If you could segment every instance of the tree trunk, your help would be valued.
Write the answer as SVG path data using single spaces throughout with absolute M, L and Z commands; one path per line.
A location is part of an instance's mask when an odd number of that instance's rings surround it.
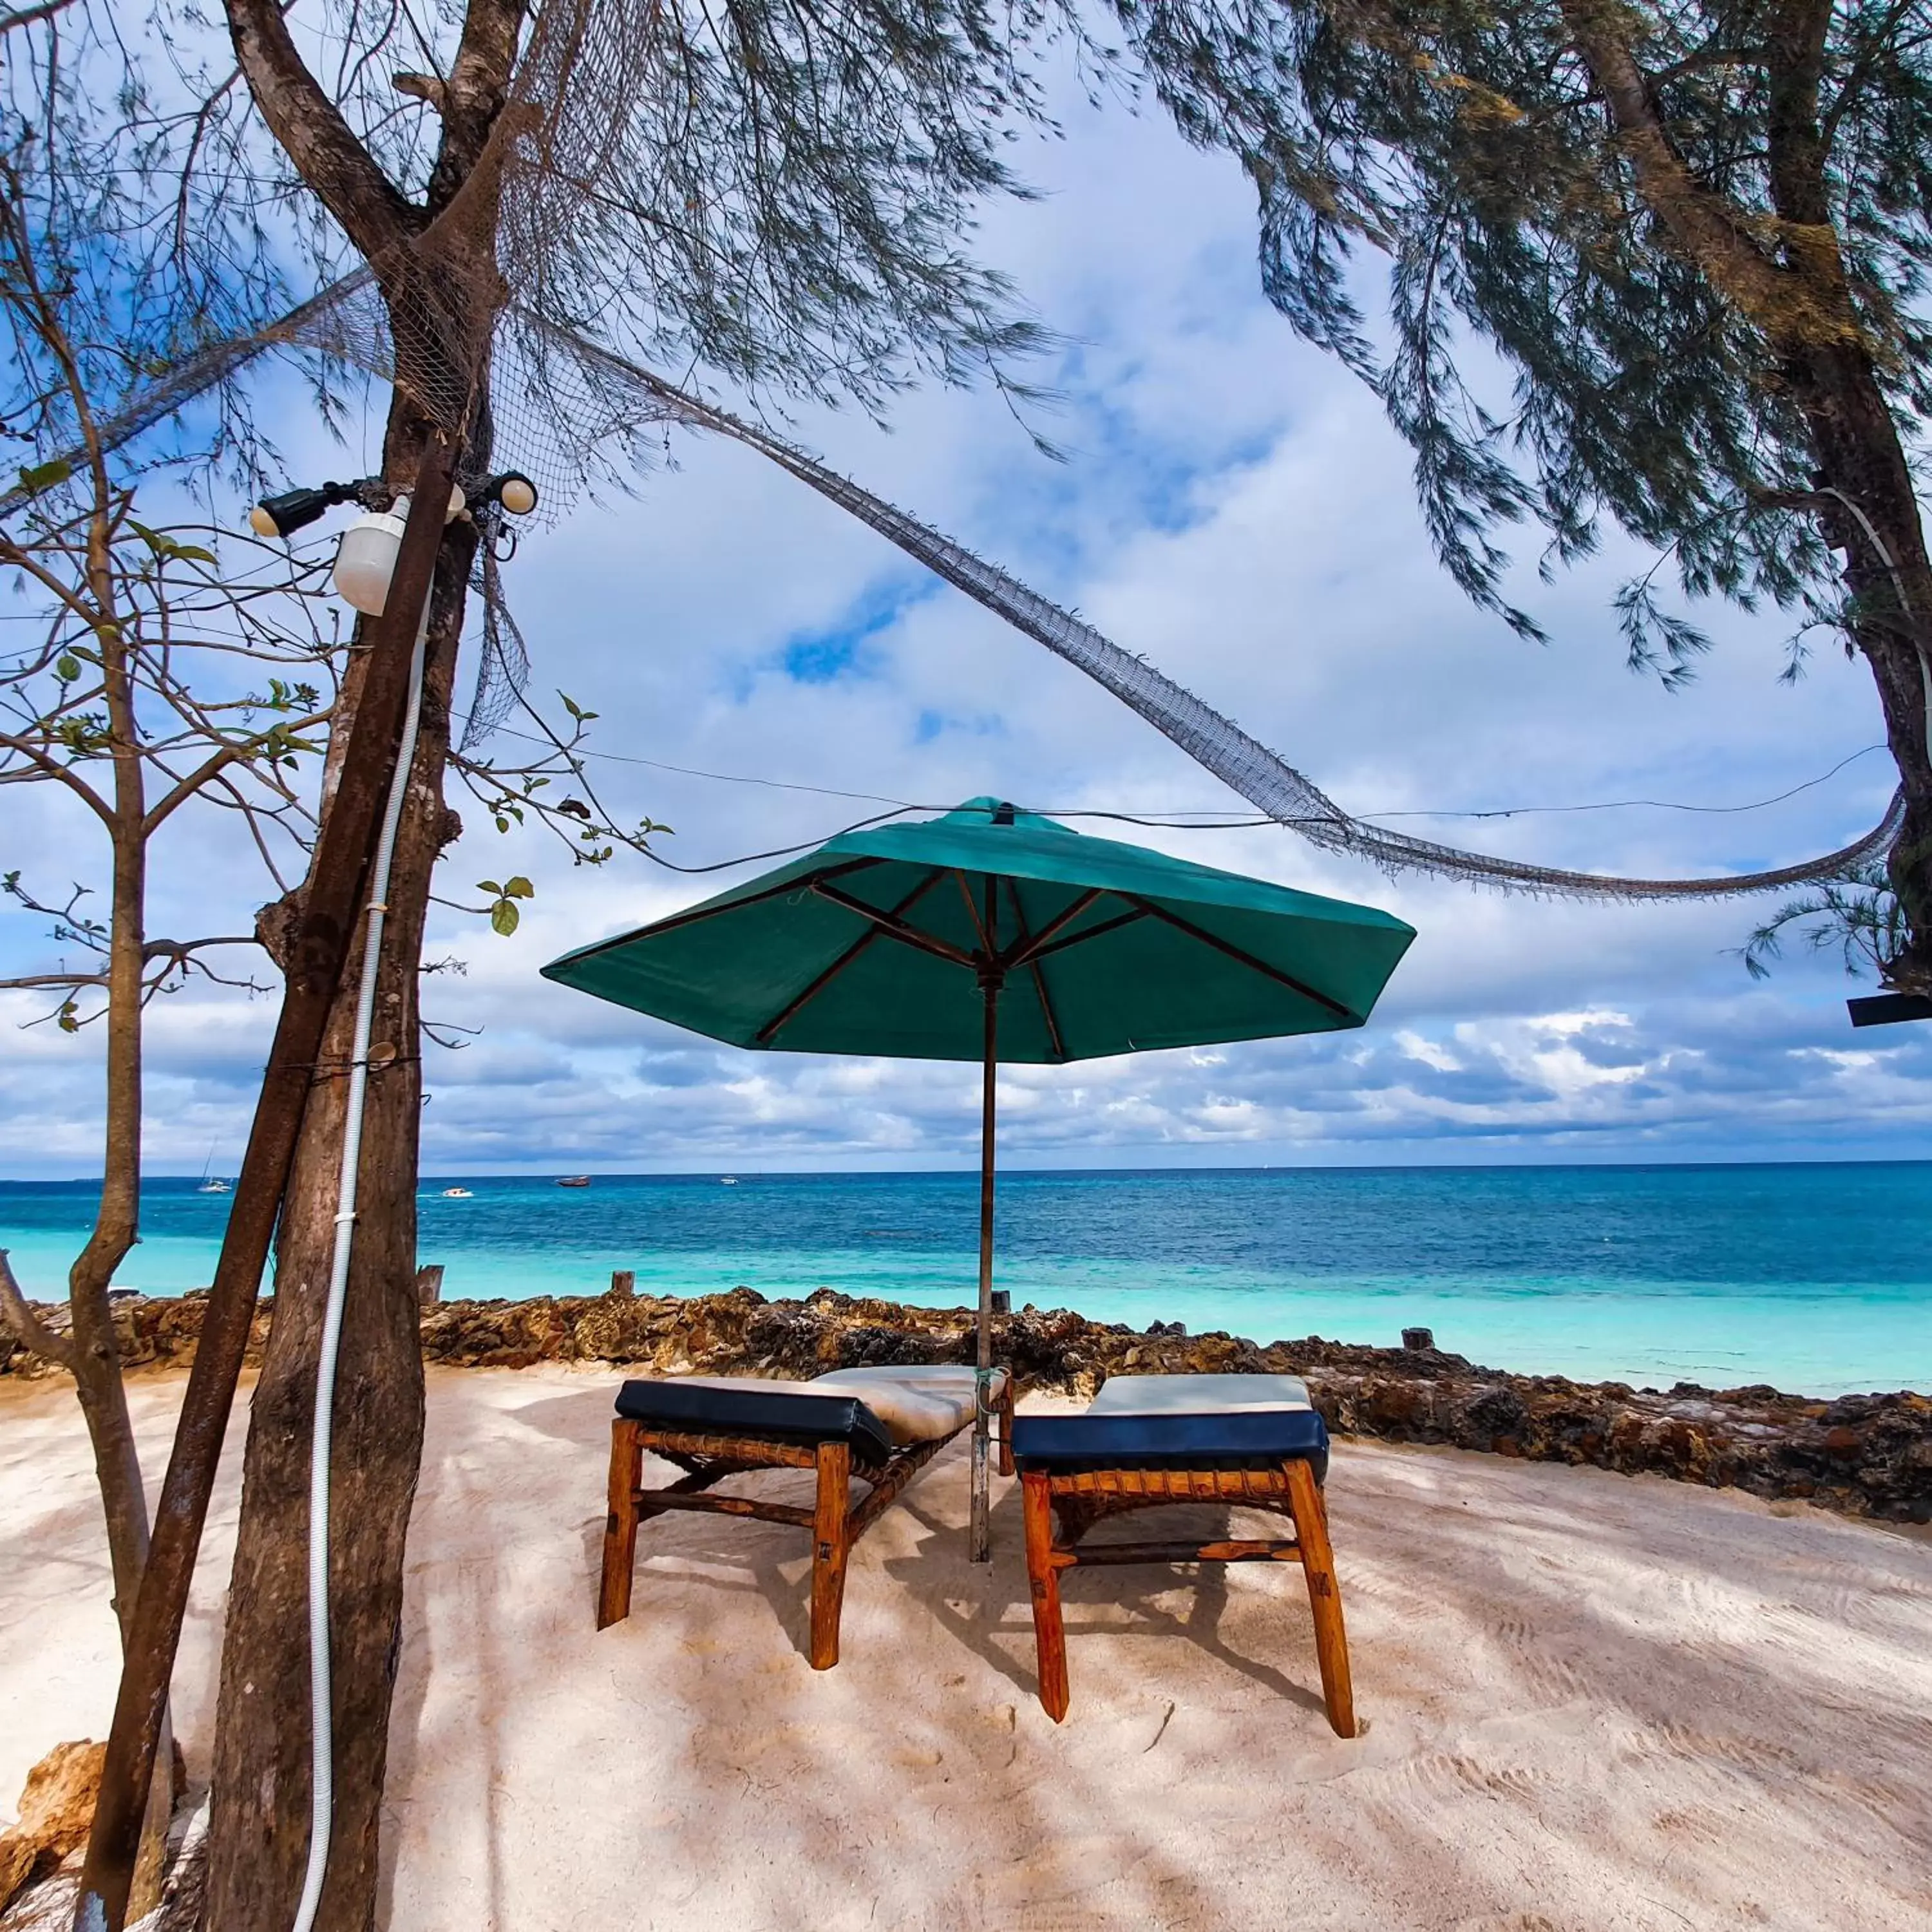
M 1849 632 L 1870 664 L 1905 800 L 1905 822 L 1888 856 L 1890 880 L 1911 933 L 1906 951 L 1890 966 L 1891 982 L 1909 990 L 1932 992 L 1932 575 L 1918 502 L 1896 418 L 1879 378 L 1868 332 L 1858 314 L 1837 231 L 1828 179 L 1828 142 L 1819 114 L 1832 0 L 1786 0 L 1764 16 L 1768 81 L 1767 158 L 1772 201 L 1780 223 L 1784 273 L 1808 292 L 1807 324 L 1774 335 L 1785 386 L 1808 427 L 1816 459 L 1820 524 L 1830 544 L 1844 552 L 1844 580 L 1850 595 Z
M 416 976 L 431 872 L 451 824 L 441 795 L 452 684 L 473 532 L 460 524 L 446 536 L 438 572 L 426 662 L 422 727 L 390 881 L 359 1172 L 358 1210 L 343 1325 L 334 1424 L 330 1604 L 334 1663 L 334 1807 L 328 1875 L 316 1924 L 330 1932 L 363 1932 L 374 1924 L 388 1719 L 398 1653 L 405 1540 L 423 1437 L 423 1387 L 416 1288 L 416 1178 L 422 1093 Z M 286 1925 L 298 1900 L 308 1849 L 311 1782 L 307 1561 L 310 1442 L 321 1322 L 327 1293 L 360 958 L 358 948 L 335 999 L 278 1232 L 274 1319 L 251 1408 L 240 1522 L 223 1651 L 214 1766 L 207 1923 L 221 1929 Z M 353 706 L 360 662 L 347 679 L 344 704 Z M 332 739 L 346 741 L 340 717 Z
M 108 1540 L 116 1618 L 124 1643 L 148 1552 L 150 1521 L 112 1320 L 110 1292 L 114 1274 L 138 1238 L 141 1162 L 146 842 L 145 784 L 124 646 L 110 644 L 102 654 L 105 697 L 114 749 L 112 857 L 107 971 L 102 1193 L 93 1229 L 68 1274 L 75 1390 L 90 1437 Z M 138 1916 L 159 1902 L 173 1795 L 172 1736 L 165 1724 L 146 1804 L 129 1908 Z M 111 614 L 114 606 L 104 513 L 98 511 L 92 530 L 90 578 L 100 610 Z
M 404 1546 L 423 1437 L 423 1389 L 416 1288 L 416 1188 L 421 1097 L 417 968 L 431 875 L 440 848 L 458 829 L 441 802 L 453 675 L 476 530 L 458 523 L 446 536 L 430 628 L 421 732 L 392 874 L 360 1166 L 358 1215 L 341 1334 L 331 1514 L 330 1627 L 334 1650 L 334 1809 L 329 1870 L 316 1924 L 327 1932 L 363 1932 L 374 1923 L 388 1714 L 398 1651 Z M 310 1780 L 306 1546 L 315 1374 L 330 1259 L 359 958 L 352 960 L 337 993 L 278 1229 L 275 1312 L 251 1414 L 218 1700 L 207 1922 L 221 1932 L 287 1923 L 298 1901 L 309 1840 Z M 471 426 L 466 476 L 488 458 L 487 357 L 491 304 L 500 296 L 495 250 L 500 173 L 474 180 L 505 103 L 524 13 L 524 0 L 463 0 L 460 43 L 437 103 L 443 130 L 423 206 L 410 205 L 357 140 L 305 64 L 274 0 L 226 0 L 239 68 L 276 140 L 373 269 L 389 308 L 396 376 L 384 454 L 388 477 L 413 477 L 428 424 L 405 398 L 425 399 Z M 475 196 L 464 231 L 426 261 L 410 245 L 466 189 Z M 352 708 L 362 670 L 352 663 L 343 698 Z M 339 712 L 331 745 L 346 742 L 346 712 Z
M 1892 963 L 1888 979 L 1902 989 L 1932 994 L 1932 578 L 1917 502 L 1894 420 L 1865 353 L 1849 349 L 1796 358 L 1788 373 L 1792 391 L 1812 429 L 1828 538 L 1846 553 L 1844 578 L 1851 599 L 1850 634 L 1869 662 L 1880 696 L 1888 742 L 1904 792 L 1905 819 L 1888 859 L 1889 878 L 1911 933 L 1906 951 Z

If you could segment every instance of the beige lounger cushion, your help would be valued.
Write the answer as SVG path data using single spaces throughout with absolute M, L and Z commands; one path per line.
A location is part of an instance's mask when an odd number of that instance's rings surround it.
M 1174 1375 L 1110 1376 L 1084 1412 L 1090 1415 L 1150 1415 L 1246 1413 L 1312 1408 L 1306 1383 L 1299 1378 L 1288 1376 L 1246 1374 L 1177 1374 Z
M 858 1396 L 878 1418 L 896 1443 L 902 1445 L 945 1436 L 972 1422 L 975 1400 L 975 1370 L 970 1366 L 947 1365 L 910 1365 L 848 1369 L 829 1372 L 802 1386 L 806 1390 Z M 997 1402 L 1004 1388 L 1005 1371 L 992 1370 L 988 1402 Z
M 872 1412 L 896 1446 L 928 1441 L 948 1436 L 972 1420 L 975 1393 L 974 1368 L 950 1365 L 909 1365 L 840 1370 L 805 1382 L 779 1382 L 762 1377 L 693 1376 L 676 1378 L 686 1385 L 770 1393 L 779 1388 L 789 1394 L 859 1399 Z M 997 1402 L 1003 1391 L 1005 1371 L 995 1369 L 988 1400 Z

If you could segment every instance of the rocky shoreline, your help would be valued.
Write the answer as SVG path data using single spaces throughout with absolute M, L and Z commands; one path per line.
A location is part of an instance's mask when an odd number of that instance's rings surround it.
M 1087 1396 L 1113 1372 L 1296 1372 L 1307 1379 L 1316 1406 L 1336 1432 L 1645 1474 L 1810 1503 L 1850 1515 L 1900 1522 L 1932 1522 L 1932 1397 L 1908 1392 L 1809 1400 L 1758 1385 L 1718 1392 L 1684 1383 L 1664 1391 L 1508 1374 L 1436 1349 L 1385 1349 L 1309 1339 L 1260 1344 L 1219 1332 L 1194 1336 L 1157 1322 L 1145 1332 L 1030 1306 L 997 1320 L 995 1353 L 1015 1367 L 1022 1386 Z M 926 1310 L 821 1290 L 806 1300 L 772 1301 L 742 1287 L 727 1294 L 679 1299 L 628 1295 L 439 1303 L 423 1311 L 424 1360 L 452 1366 L 526 1367 L 540 1362 L 626 1364 L 656 1370 L 806 1377 L 840 1366 L 970 1360 L 972 1317 L 967 1310 Z M 131 1367 L 184 1366 L 192 1360 L 205 1300 L 194 1294 L 179 1298 L 127 1298 L 116 1310 L 123 1358 Z M 0 1376 L 56 1373 L 0 1332 Z M 269 1304 L 257 1315 L 251 1357 L 266 1336 Z

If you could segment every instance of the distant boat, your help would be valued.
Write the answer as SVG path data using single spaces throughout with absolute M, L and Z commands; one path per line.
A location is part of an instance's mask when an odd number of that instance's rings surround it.
M 455 1199 L 466 1199 L 474 1198 L 472 1191 L 460 1186 L 452 1186 L 442 1191 L 442 1198 Z
M 196 1190 L 199 1193 L 206 1195 L 227 1195 L 232 1191 L 230 1181 L 217 1178 L 210 1178 L 202 1180 Z
M 590 1185 L 591 1178 L 586 1174 L 558 1178 L 554 1184 L 560 1187 L 574 1188 L 586 1188 Z
M 736 1177 L 721 1177 L 720 1185 L 734 1186 L 739 1184 Z

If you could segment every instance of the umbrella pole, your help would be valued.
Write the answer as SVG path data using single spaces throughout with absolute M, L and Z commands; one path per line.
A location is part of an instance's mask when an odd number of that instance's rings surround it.
M 984 1010 L 978 1299 L 976 1365 L 976 1412 L 973 1434 L 969 1558 L 974 1562 L 990 1562 L 989 1490 L 989 1426 L 994 1222 L 998 1003 L 1000 988 L 1000 978 L 988 976 L 981 980 Z

